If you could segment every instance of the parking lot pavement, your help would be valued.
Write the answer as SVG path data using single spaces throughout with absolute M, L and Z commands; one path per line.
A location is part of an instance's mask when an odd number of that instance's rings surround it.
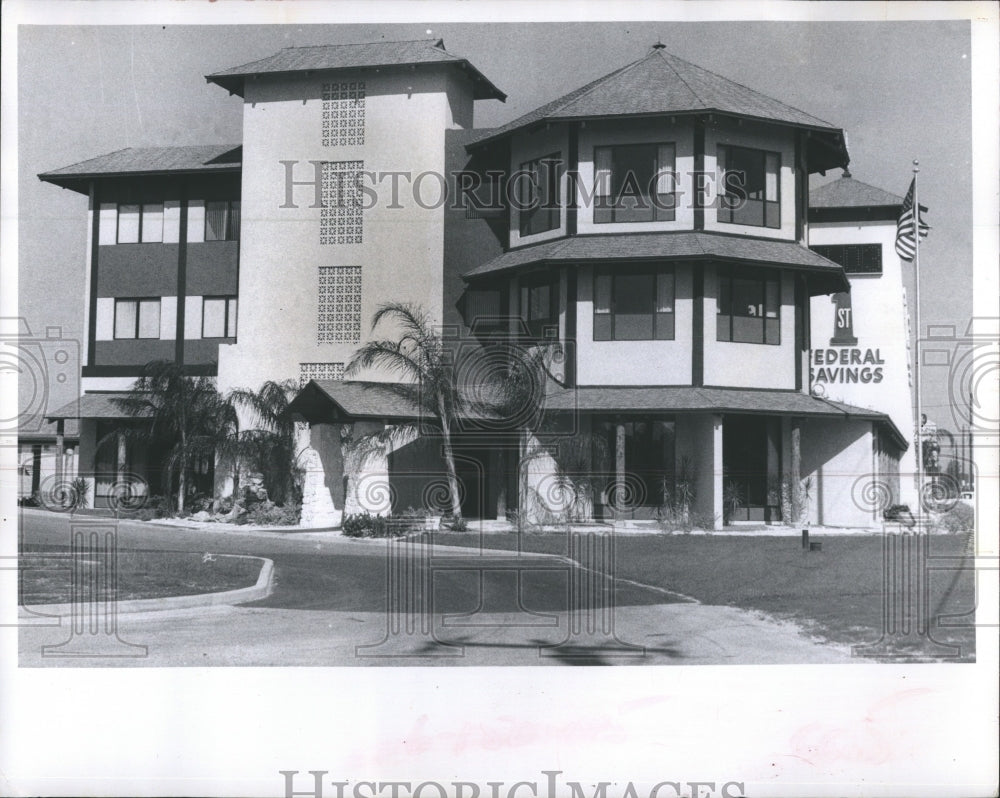
M 388 559 L 386 542 L 296 540 L 292 537 L 237 536 L 123 523 L 118 530 L 120 547 L 232 552 L 267 556 L 275 561 L 274 591 L 266 599 L 243 605 L 118 615 L 115 626 L 73 633 L 66 617 L 57 625 L 30 625 L 19 629 L 19 662 L 24 667 L 246 666 L 521 665 L 604 665 L 849 662 L 846 650 L 807 639 L 793 626 L 750 611 L 693 603 L 667 591 L 624 580 L 592 602 L 572 603 L 582 587 L 594 590 L 593 576 L 562 558 L 539 555 L 521 559 L 510 552 L 482 555 L 474 550 L 448 551 L 429 573 L 419 547 L 409 547 L 404 578 L 394 570 L 402 561 Z M 25 541 L 55 545 L 68 538 L 69 520 L 33 515 L 24 518 Z

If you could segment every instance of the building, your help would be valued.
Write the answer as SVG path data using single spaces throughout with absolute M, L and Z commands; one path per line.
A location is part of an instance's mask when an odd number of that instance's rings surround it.
M 82 469 L 100 474 L 141 467 L 142 453 L 119 450 L 114 464 L 88 455 L 108 418 L 107 390 L 119 391 L 151 356 L 172 356 L 194 373 L 216 374 L 221 390 L 296 376 L 304 386 L 292 407 L 308 424 L 325 483 L 338 510 L 383 512 L 427 505 L 441 481 L 441 453 L 433 439 L 407 439 L 357 458 L 344 443 L 420 417 L 383 372 L 343 381 L 343 367 L 369 335 L 369 318 L 384 301 L 409 302 L 424 308 L 454 342 L 463 391 L 477 390 L 476 362 L 490 341 L 516 338 L 549 356 L 549 375 L 538 395 L 546 426 L 485 424 L 471 415 L 459 420 L 455 444 L 465 514 L 485 519 L 518 513 L 531 519 L 654 519 L 679 498 L 706 524 L 800 521 L 849 526 L 878 523 L 880 503 L 859 499 L 874 482 L 899 499 L 911 389 L 901 376 L 906 354 L 905 302 L 887 216 L 899 198 L 824 187 L 809 195 L 809 176 L 849 164 L 842 129 L 653 47 L 646 56 L 495 130 L 474 129 L 473 102 L 505 98 L 467 59 L 449 53 L 440 41 L 296 48 L 206 78 L 244 100 L 243 147 L 121 152 L 40 176 L 88 195 L 92 220 L 88 357 L 81 402 L 54 416 L 80 415 Z M 859 346 L 841 329 L 830 338 L 831 307 L 839 320 L 853 301 L 869 323 Z M 880 247 L 881 276 L 859 273 L 845 249 Z M 876 330 L 872 303 L 894 319 Z M 830 377 L 825 353 L 830 352 L 845 369 Z M 154 237 L 144 238 L 148 212 Z

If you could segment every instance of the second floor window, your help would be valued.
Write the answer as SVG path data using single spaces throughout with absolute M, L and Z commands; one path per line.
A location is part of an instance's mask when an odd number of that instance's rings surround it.
M 206 201 L 205 206 L 205 230 L 204 241 L 211 241 L 238 240 L 240 225 L 240 200 L 230 201 Z
M 719 222 L 780 229 L 780 154 L 773 152 L 725 145 L 718 148 L 718 167 L 719 189 L 717 218 Z
M 675 293 L 675 274 L 672 268 L 667 270 L 640 272 L 600 271 L 595 275 L 594 318 L 594 341 L 627 340 L 673 340 L 675 336 L 674 307 Z
M 163 241 L 164 214 L 164 205 L 161 201 L 157 203 L 129 204 L 118 204 L 118 210 L 117 243 L 157 243 Z
M 202 307 L 202 338 L 236 338 L 237 310 L 237 299 L 234 295 L 229 297 L 204 297 Z
M 539 159 L 522 163 L 518 180 L 519 222 L 519 234 L 523 237 L 553 230 L 560 226 L 559 187 L 560 169 L 559 154 L 552 154 Z
M 675 221 L 676 199 L 675 146 L 671 144 L 634 144 L 618 146 L 597 147 L 594 152 L 595 166 L 594 218 L 595 224 L 621 222 Z
M 765 270 L 735 269 L 720 269 L 717 316 L 717 341 L 780 345 L 780 279 L 777 272 Z
M 160 298 L 137 298 L 135 299 L 116 299 L 114 315 L 114 339 L 158 339 L 160 335 Z
M 846 245 L 817 245 L 810 247 L 813 251 L 841 265 L 847 274 L 859 274 L 882 275 L 882 248 L 880 244 L 848 244 Z

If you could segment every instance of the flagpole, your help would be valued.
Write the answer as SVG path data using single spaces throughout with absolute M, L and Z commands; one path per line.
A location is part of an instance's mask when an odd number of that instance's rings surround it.
M 913 209 L 914 255 L 913 262 L 915 274 L 915 322 L 916 332 L 914 378 L 916 398 L 916 439 L 917 443 L 916 462 L 917 515 L 918 525 L 923 513 L 923 432 L 920 369 L 921 362 L 920 351 L 921 332 L 920 319 L 920 275 L 919 260 L 920 238 L 920 207 L 918 193 L 918 184 L 919 162 L 915 159 L 913 163 Z

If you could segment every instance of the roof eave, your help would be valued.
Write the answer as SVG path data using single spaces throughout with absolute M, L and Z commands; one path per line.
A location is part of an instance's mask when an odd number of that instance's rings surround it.
M 247 78 L 263 75 L 285 76 L 303 73 L 329 73 L 381 69 L 414 68 L 422 66 L 447 67 L 457 66 L 464 71 L 468 71 L 474 86 L 473 98 L 477 100 L 484 99 L 495 99 L 506 103 L 507 95 L 499 89 L 473 65 L 465 59 L 456 59 L 455 61 L 413 62 L 394 64 L 376 64 L 346 67 L 332 67 L 309 69 L 282 70 L 258 72 L 251 71 L 236 73 L 216 73 L 204 76 L 207 82 L 216 84 L 225 89 L 231 94 L 245 98 L 245 82 Z
M 638 113 L 613 114 L 578 116 L 547 116 L 469 143 L 465 146 L 469 151 L 490 145 L 523 130 L 553 124 L 576 122 L 601 121 L 620 119 L 635 119 L 669 117 L 709 116 L 714 115 L 749 121 L 759 122 L 796 128 L 821 134 L 831 134 L 837 136 L 842 143 L 844 139 L 843 129 L 823 124 L 813 125 L 739 113 L 713 108 L 674 110 Z M 842 150 L 846 155 L 846 144 Z
M 593 258 L 559 258 L 544 256 L 518 264 L 479 273 L 468 272 L 461 276 L 464 282 L 469 283 L 504 276 L 518 271 L 547 266 L 575 264 L 595 265 L 630 262 L 643 263 L 671 261 L 684 262 L 717 262 L 734 263 L 752 266 L 760 266 L 764 261 L 711 254 L 690 254 L 677 256 L 665 255 L 633 256 Z M 820 296 L 850 290 L 850 285 L 843 268 L 829 269 L 806 265 L 768 261 L 778 267 L 806 273 L 815 279 L 810 280 L 810 296 Z
M 145 170 L 133 171 L 97 172 L 64 175 L 49 173 L 42 173 L 38 175 L 39 180 L 82 193 L 88 193 L 89 189 L 85 186 L 78 185 L 93 180 L 103 179 L 185 175 L 228 174 L 239 174 L 242 169 L 241 165 L 227 165 L 209 168 Z

